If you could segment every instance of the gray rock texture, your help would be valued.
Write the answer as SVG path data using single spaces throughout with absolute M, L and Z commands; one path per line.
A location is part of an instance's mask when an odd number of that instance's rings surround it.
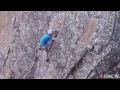
M 120 78 L 120 62 L 119 64 L 120 58 L 120 11 L 0 11 L 0 78 L 3 79 L 96 79 L 101 78 L 100 75 L 104 75 L 104 79 L 109 77 L 106 75 L 117 75 L 116 78 Z M 47 57 L 47 52 L 39 50 L 39 41 L 42 35 L 50 29 L 54 31 L 56 30 L 60 32 L 59 33 L 55 42 Z M 94 18 L 97 20 L 94 32 L 90 35 L 87 46 L 79 40 L 85 31 L 86 25 L 90 18 Z M 46 60 L 48 57 L 50 61 L 46 62 Z M 87 49 L 89 45 L 90 49 Z

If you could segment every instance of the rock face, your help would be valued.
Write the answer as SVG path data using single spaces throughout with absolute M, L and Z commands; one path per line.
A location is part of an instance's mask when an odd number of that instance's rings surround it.
M 120 57 L 120 12 L 116 11 L 21 11 L 23 12 L 17 11 L 5 11 L 0 13 L 0 78 L 5 79 L 81 79 L 104 78 L 108 75 L 117 75 L 116 78 L 120 78 L 120 63 L 119 65 Z M 42 35 L 50 29 L 59 31 L 57 38 L 53 46 L 48 54 L 43 50 L 39 50 L 39 41 Z M 82 36 L 83 32 L 85 32 L 86 25 L 90 18 L 94 18 L 97 20 L 94 31 L 89 38 L 89 40 L 86 39 L 88 43 L 87 45 L 83 44 L 80 40 Z M 46 62 L 46 60 L 48 57 L 50 61 Z M 88 46 L 91 48 L 88 50 Z M 85 39 L 87 36 L 84 35 Z

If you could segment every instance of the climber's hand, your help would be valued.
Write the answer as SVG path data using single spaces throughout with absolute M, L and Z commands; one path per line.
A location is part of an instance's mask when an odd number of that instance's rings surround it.
M 58 39 L 53 37 L 52 40 L 54 41 Z

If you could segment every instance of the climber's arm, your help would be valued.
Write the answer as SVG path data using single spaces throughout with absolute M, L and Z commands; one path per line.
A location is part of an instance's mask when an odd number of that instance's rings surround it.
M 53 37 L 52 40 L 54 41 L 58 38 Z

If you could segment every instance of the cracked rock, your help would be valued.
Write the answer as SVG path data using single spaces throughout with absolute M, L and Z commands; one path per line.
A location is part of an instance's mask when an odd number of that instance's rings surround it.
M 103 75 L 112 74 L 116 75 L 120 74 L 119 66 L 120 56 L 120 27 L 120 12 L 116 11 L 110 12 L 112 11 L 0 11 L 0 78 L 3 79 L 86 79 L 99 78 L 99 75 Z M 43 34 L 47 32 L 50 29 L 59 31 L 57 38 L 47 57 L 47 52 L 39 50 L 39 41 Z M 94 31 L 89 38 L 85 38 L 86 34 L 83 35 L 83 33 L 88 31 L 85 30 L 87 23 L 92 17 L 97 20 Z M 49 56 L 49 60 L 47 63 L 46 60 Z M 87 45 L 82 42 L 88 42 Z M 81 43 L 81 37 L 83 38 Z

